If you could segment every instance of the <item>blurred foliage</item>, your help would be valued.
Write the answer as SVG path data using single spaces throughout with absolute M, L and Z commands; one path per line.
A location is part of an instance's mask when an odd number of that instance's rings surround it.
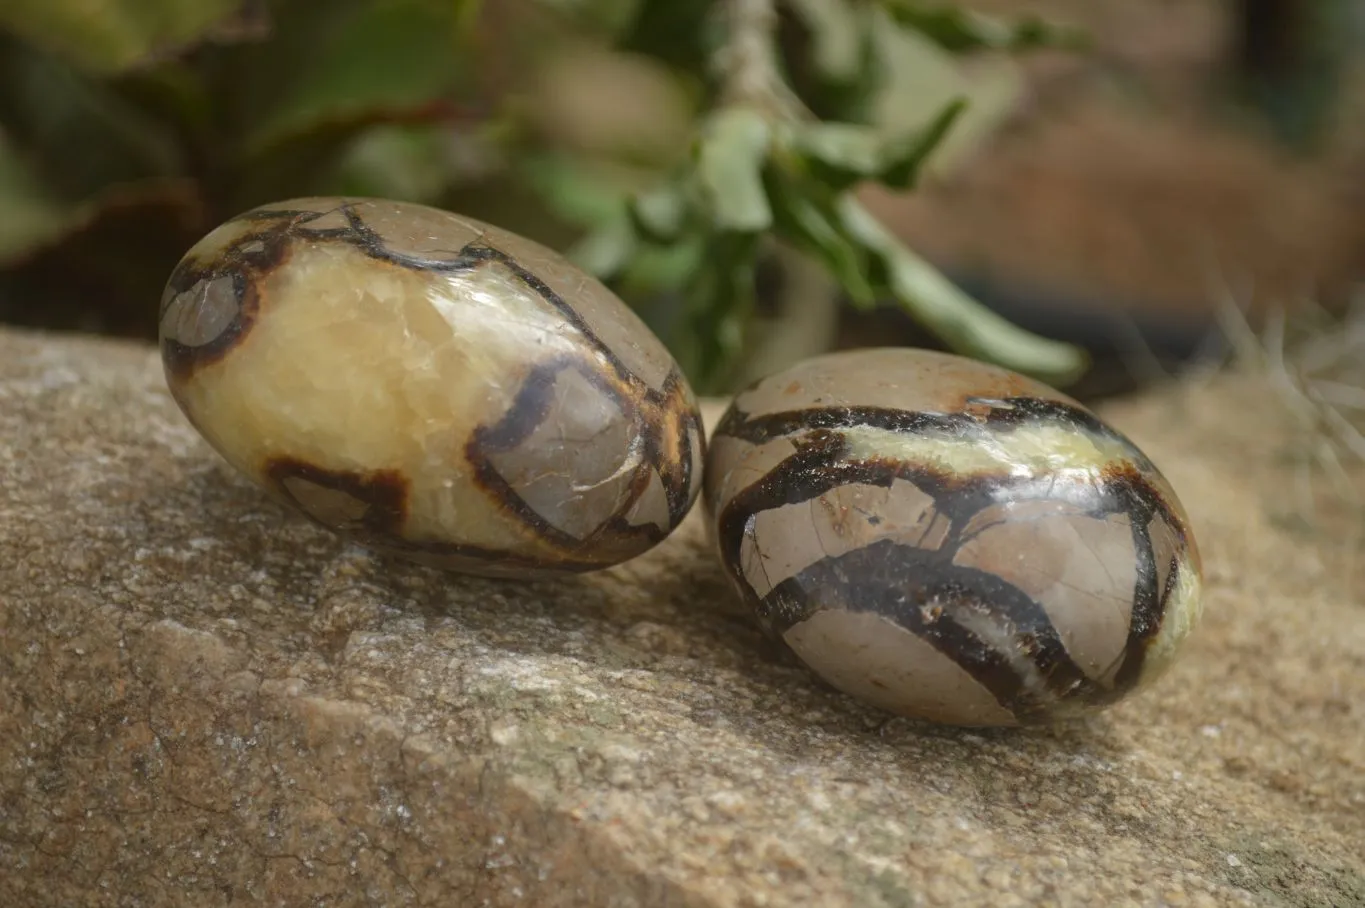
M 235 0 L 202 0 L 192 3 L 181 0 L 99 0 L 95 2 L 52 2 L 48 0 L 8 0 L 0 18 L 9 30 L 85 69 L 98 72 L 116 72 L 141 63 L 178 46 L 211 35 L 259 33 L 260 17 Z
M 1314 150 L 1332 135 L 1335 116 L 1340 112 L 1343 88 L 1348 74 L 1359 62 L 1361 50 L 1365 45 L 1365 6 L 1357 0 L 1240 0 L 1239 30 L 1234 46 L 1237 92 L 1245 104 L 1261 113 L 1280 140 L 1291 146 Z
M 1085 35 L 1077 30 L 1053 25 L 1036 16 L 1027 16 L 1014 23 L 1000 22 L 958 7 L 946 6 L 933 7 L 910 0 L 887 0 L 886 7 L 894 21 L 900 25 L 915 29 L 946 49 L 957 52 L 965 52 L 985 49 L 1017 51 L 1044 48 L 1084 49 L 1088 43 Z
M 562 248 L 617 289 L 668 343 L 702 392 L 725 391 L 753 338 L 756 269 L 776 241 L 803 251 L 824 266 L 855 305 L 898 304 L 953 348 L 1064 384 L 1085 366 L 1079 350 L 1023 332 L 970 299 L 874 221 L 850 192 L 869 181 L 908 191 L 965 108 L 951 97 L 910 125 L 876 116 L 897 71 L 892 56 L 914 46 L 959 54 L 1076 46 L 1077 36 L 1035 20 L 1005 24 L 948 6 L 899 0 L 792 0 L 779 6 L 780 20 L 738 41 L 740 11 L 773 9 L 765 2 L 600 0 L 9 0 L 0 9 L 0 320 L 151 337 L 159 286 L 184 249 L 222 220 L 259 203 L 310 194 L 368 195 L 424 202 L 483 217 Z M 737 66 L 769 79 L 758 93 L 735 91 Z

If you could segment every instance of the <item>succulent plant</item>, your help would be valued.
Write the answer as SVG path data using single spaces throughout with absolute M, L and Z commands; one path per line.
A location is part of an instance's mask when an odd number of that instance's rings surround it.
M 684 0 L 676 3 L 435 0 L 14 0 L 0 9 L 0 320 L 152 337 L 160 285 L 182 252 L 211 226 L 258 203 L 310 194 L 370 195 L 437 205 L 500 223 L 563 249 L 618 290 L 664 339 L 702 392 L 731 388 L 756 337 L 756 271 L 775 245 L 815 261 L 855 306 L 898 305 L 956 350 L 1063 385 L 1085 368 L 1082 351 L 1021 330 L 969 298 L 861 209 L 853 190 L 867 181 L 912 190 L 924 165 L 963 115 L 967 100 L 952 97 L 911 126 L 878 122 L 873 110 L 888 89 L 893 37 L 958 54 L 1078 45 L 1078 35 L 1033 19 L 1006 24 L 948 5 L 901 0 Z M 649 103 L 586 127 L 564 116 L 564 77 L 586 74 L 595 59 L 597 83 L 643 92 Z

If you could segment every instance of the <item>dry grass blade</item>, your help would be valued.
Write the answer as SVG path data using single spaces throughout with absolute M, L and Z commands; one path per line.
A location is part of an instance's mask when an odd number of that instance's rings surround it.
M 1294 482 L 1300 506 L 1296 515 L 1307 525 L 1316 529 L 1319 497 L 1315 494 L 1314 473 L 1321 474 L 1329 481 L 1333 498 L 1359 508 L 1363 504 L 1358 469 L 1365 460 L 1365 307 L 1355 304 L 1345 316 L 1334 316 L 1313 305 L 1300 306 L 1292 320 L 1279 308 L 1269 311 L 1259 334 L 1251 325 L 1233 290 L 1223 281 L 1219 288 L 1218 321 L 1234 355 L 1235 366 L 1262 377 L 1282 410 L 1296 422 L 1295 447 L 1290 454 L 1297 467 Z

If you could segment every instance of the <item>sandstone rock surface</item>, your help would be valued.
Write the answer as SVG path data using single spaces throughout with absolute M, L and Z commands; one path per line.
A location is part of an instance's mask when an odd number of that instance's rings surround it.
M 674 538 L 639 560 L 594 576 L 530 584 L 459 577 L 377 559 L 290 516 L 229 470 L 194 433 L 168 398 L 155 352 L 141 346 L 0 331 L 0 905 L 415 905 L 658 906 L 1365 905 L 1365 595 L 1359 510 L 1326 501 L 1307 525 L 1283 451 L 1294 441 L 1250 379 L 1221 380 L 1108 412 L 1160 464 L 1187 504 L 1204 549 L 1209 584 L 1206 620 L 1180 664 L 1152 690 L 1096 719 L 1051 730 L 971 732 L 891 720 L 823 687 L 760 636 L 723 583 L 695 513 Z

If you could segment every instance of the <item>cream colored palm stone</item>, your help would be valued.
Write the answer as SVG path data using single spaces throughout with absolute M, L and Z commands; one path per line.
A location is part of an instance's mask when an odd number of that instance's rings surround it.
M 645 325 L 609 290 L 547 248 L 480 222 L 423 206 L 367 199 L 310 198 L 263 206 L 225 223 L 190 250 L 172 274 L 161 304 L 161 346 L 169 387 L 187 417 L 230 464 L 309 518 L 372 548 L 436 566 L 482 574 L 528 576 L 599 569 L 636 556 L 664 539 L 688 512 L 699 490 L 703 439 L 697 402 L 672 357 Z
M 1202 607 L 1200 558 L 1184 510 L 1164 477 L 1134 444 L 1070 398 L 1022 376 L 962 358 L 924 351 L 897 349 L 847 352 L 815 358 L 758 383 L 738 396 L 709 441 L 704 496 L 713 536 L 732 583 L 766 628 L 829 684 L 884 710 L 928 720 L 971 726 L 1034 724 L 1093 712 L 1144 686 L 1164 672 L 1199 619 Z

